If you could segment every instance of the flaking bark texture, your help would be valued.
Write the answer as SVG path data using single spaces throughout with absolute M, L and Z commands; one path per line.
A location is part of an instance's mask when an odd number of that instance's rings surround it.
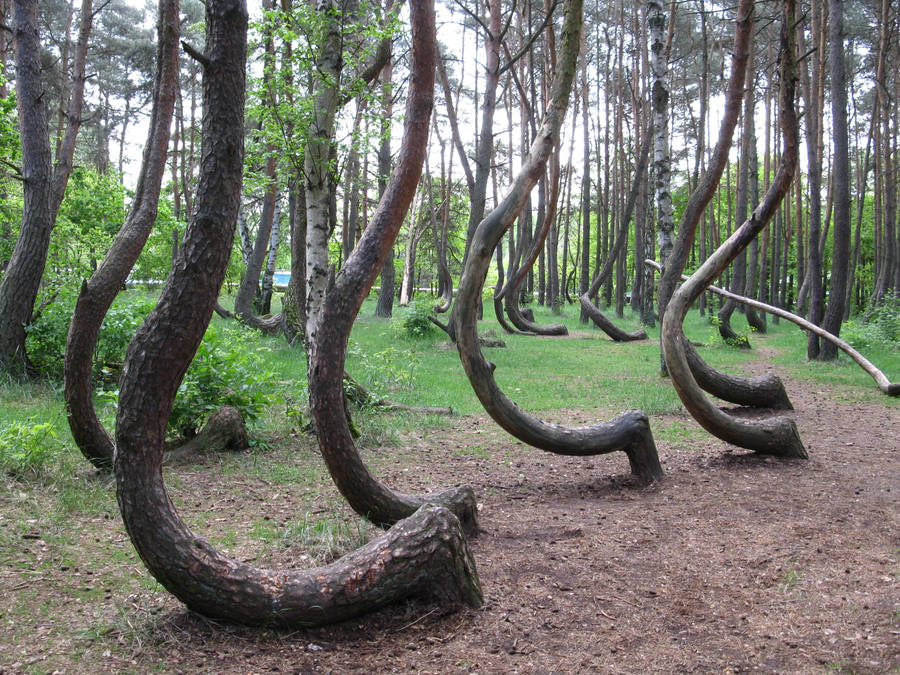
M 134 198 L 127 218 L 97 270 L 82 286 L 68 330 L 64 368 L 64 390 L 69 424 L 74 440 L 85 457 L 98 468 L 111 471 L 114 447 L 113 441 L 99 420 L 93 404 L 91 375 L 94 353 L 103 319 L 125 281 L 142 249 L 156 220 L 161 183 L 165 172 L 169 137 L 178 75 L 178 49 L 180 29 L 178 0 L 159 0 L 158 21 L 157 68 L 148 136 Z
M 457 346 L 464 368 L 475 391 L 485 409 L 497 423 L 517 438 L 536 447 L 555 453 L 581 456 L 601 454 L 621 450 L 627 453 L 634 473 L 646 479 L 652 479 L 663 475 L 646 415 L 640 411 L 627 411 L 612 421 L 587 427 L 571 428 L 546 423 L 520 410 L 500 389 L 493 376 L 494 366 L 485 359 L 478 342 L 476 315 L 481 293 L 494 248 L 514 221 L 541 174 L 558 137 L 575 74 L 582 24 L 582 0 L 568 0 L 562 36 L 562 56 L 552 87 L 548 109 L 523 167 L 503 201 L 478 225 L 463 272 L 455 308 Z
M 243 0 L 208 0 L 206 4 L 207 47 L 204 80 L 203 150 L 194 213 L 185 237 L 183 252 L 154 309 L 129 346 L 121 384 L 115 463 L 117 496 L 127 531 L 140 555 L 155 578 L 193 610 L 210 617 L 249 624 L 314 625 L 341 620 L 411 595 L 427 595 L 444 602 L 478 604 L 482 600 L 474 564 L 457 519 L 443 507 L 425 506 L 378 539 L 330 565 L 306 571 L 262 570 L 223 556 L 209 542 L 191 532 L 177 514 L 167 494 L 161 474 L 165 428 L 175 393 L 209 322 L 231 250 L 241 186 L 247 11 Z
M 795 9 L 793 0 L 784 0 L 781 36 L 781 93 L 779 117 L 784 143 L 780 166 L 771 187 L 749 218 L 701 266 L 672 296 L 662 326 L 662 344 L 671 379 L 685 407 L 704 428 L 722 440 L 762 453 L 785 457 L 806 458 L 807 454 L 793 420 L 787 417 L 745 422 L 720 411 L 705 397 L 691 371 L 686 352 L 687 341 L 683 333 L 682 322 L 689 308 L 705 289 L 769 222 L 790 187 L 797 164 L 798 148 L 797 120 L 793 105 L 795 80 L 793 30 Z

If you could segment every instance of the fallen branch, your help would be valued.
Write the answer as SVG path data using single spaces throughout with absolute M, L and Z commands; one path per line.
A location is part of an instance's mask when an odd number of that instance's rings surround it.
M 710 285 L 705 289 L 714 293 L 735 301 L 785 319 L 814 334 L 833 343 L 851 358 L 867 373 L 873 378 L 882 392 L 890 396 L 900 396 L 900 382 L 891 382 L 885 374 L 848 343 L 820 327 L 797 315 L 780 308 Z M 648 259 L 644 263 L 657 271 L 661 271 L 661 266 L 655 261 Z M 683 281 L 687 279 L 687 275 L 681 275 Z

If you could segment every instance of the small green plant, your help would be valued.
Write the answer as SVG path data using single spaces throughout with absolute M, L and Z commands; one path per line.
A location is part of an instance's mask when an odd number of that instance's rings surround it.
M 406 349 L 399 349 L 390 345 L 376 351 L 367 352 L 351 339 L 348 348 L 348 355 L 359 361 L 362 370 L 360 377 L 364 384 L 375 397 L 379 398 L 391 391 L 412 389 L 414 382 L 414 372 L 420 362 L 413 351 Z
M 212 324 L 208 330 L 178 390 L 169 423 L 169 429 L 184 439 L 195 435 L 209 415 L 226 405 L 235 407 L 241 414 L 246 423 L 250 424 L 258 418 L 265 406 L 272 402 L 271 381 L 274 376 L 259 369 L 254 351 L 242 343 L 244 332 L 239 328 L 218 328 Z
M 51 423 L 37 423 L 32 420 L 28 422 L 12 422 L 0 428 L 0 466 L 8 474 L 17 478 L 22 478 L 38 476 L 43 472 L 46 466 L 57 453 L 61 445 Z
M 101 327 L 94 356 L 93 374 L 95 379 L 102 383 L 115 383 L 122 366 L 126 348 L 133 335 L 154 305 L 154 301 L 146 296 L 127 293 L 120 296 L 111 306 Z M 28 327 L 27 347 L 30 359 L 38 370 L 55 380 L 61 380 L 67 334 L 78 293 L 72 287 L 65 287 L 51 304 L 45 308 L 38 319 Z
M 393 329 L 398 336 L 402 338 L 420 339 L 432 336 L 436 333 L 436 327 L 429 318 L 433 311 L 433 300 L 426 298 L 419 298 L 408 306 L 399 309 L 392 323 Z
M 801 575 L 797 570 L 789 569 L 785 573 L 779 582 L 779 585 L 783 593 L 787 594 L 794 590 L 799 584 L 801 580 Z

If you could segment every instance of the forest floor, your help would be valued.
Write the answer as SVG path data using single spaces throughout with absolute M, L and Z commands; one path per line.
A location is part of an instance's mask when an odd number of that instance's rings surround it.
M 37 519 L 10 550 L 0 551 L 0 673 L 39 672 L 384 673 L 581 673 L 715 672 L 719 673 L 898 672 L 900 660 L 900 409 L 831 385 L 789 379 L 787 386 L 810 459 L 786 461 L 749 454 L 706 435 L 686 414 L 653 416 L 651 425 L 680 430 L 658 446 L 666 476 L 648 487 L 632 481 L 624 454 L 585 459 L 558 457 L 524 447 L 481 416 L 456 417 L 439 429 L 406 433 L 394 447 L 365 450 L 365 459 L 388 485 L 404 491 L 422 491 L 466 480 L 478 494 L 482 532 L 471 542 L 485 596 L 483 608 L 448 611 L 417 600 L 327 628 L 285 631 L 250 629 L 212 622 L 188 611 L 149 578 L 134 554 L 113 508 L 100 517 L 78 516 L 82 539 L 64 555 L 55 552 L 48 524 Z M 316 514 L 331 509 L 337 494 L 303 487 L 300 480 L 278 486 L 232 466 L 226 481 L 210 480 L 206 464 L 170 469 L 173 499 L 212 538 L 229 544 L 224 528 L 252 530 L 265 520 L 279 527 L 301 512 Z M 258 554 L 239 535 L 229 548 L 232 555 L 266 565 L 304 565 L 303 549 L 284 545 Z M 554 412 L 554 420 L 578 425 L 615 414 L 613 410 Z M 744 367 L 745 373 L 772 369 L 764 352 Z M 40 499 L 24 491 L 0 498 L 0 515 L 14 500 Z

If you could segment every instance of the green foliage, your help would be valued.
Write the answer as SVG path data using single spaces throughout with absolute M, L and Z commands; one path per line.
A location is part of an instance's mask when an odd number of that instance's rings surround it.
M 169 422 L 169 429 L 180 437 L 189 438 L 195 435 L 209 415 L 225 405 L 233 406 L 239 410 L 246 423 L 253 423 L 259 416 L 265 407 L 273 402 L 271 381 L 274 377 L 272 373 L 261 370 L 255 349 L 243 343 L 247 332 L 240 328 L 221 328 L 211 324 L 179 388 Z
M 13 421 L 0 428 L 0 468 L 6 473 L 17 478 L 38 477 L 57 453 L 61 445 L 52 424 L 48 423 L 36 423 L 33 418 L 30 422 Z
M 433 311 L 433 299 L 424 297 L 415 299 L 409 306 L 399 308 L 394 314 L 391 323 L 394 333 L 400 338 L 420 339 L 436 335 L 436 327 L 429 318 Z
M 360 371 L 360 378 L 369 390 L 378 397 L 400 390 L 413 390 L 414 373 L 420 361 L 412 350 L 400 349 L 390 344 L 370 345 L 371 349 L 364 349 L 351 338 L 348 348 L 348 359 L 351 363 L 349 367 L 352 372 Z
M 154 301 L 146 296 L 130 294 L 120 295 L 112 305 L 101 327 L 94 356 L 93 376 L 104 382 L 115 382 L 124 359 L 125 350 L 132 336 L 154 305 Z M 45 309 L 37 320 L 27 327 L 27 349 L 32 362 L 39 371 L 55 380 L 61 380 L 67 333 L 78 294 L 72 286 L 66 286 L 61 290 L 54 303 Z
M 174 215 L 170 201 L 162 198 L 159 202 L 156 221 L 144 247 L 133 268 L 131 275 L 131 279 L 145 282 L 154 281 L 160 282 L 165 280 L 171 268 L 173 241 L 173 231 L 179 241 L 184 230 L 184 224 L 179 222 Z
M 842 334 L 848 342 L 858 348 L 879 344 L 886 346 L 894 350 L 900 350 L 900 294 L 893 291 L 884 296 L 881 302 L 870 311 L 868 321 L 863 322 L 849 321 L 843 325 Z
M 114 237 L 124 222 L 126 212 L 125 203 L 126 192 L 113 172 L 102 174 L 87 168 L 79 167 L 74 169 L 67 184 L 65 198 L 60 207 L 51 241 L 40 301 L 52 300 L 62 286 L 77 286 L 81 280 L 90 276 L 108 249 Z

